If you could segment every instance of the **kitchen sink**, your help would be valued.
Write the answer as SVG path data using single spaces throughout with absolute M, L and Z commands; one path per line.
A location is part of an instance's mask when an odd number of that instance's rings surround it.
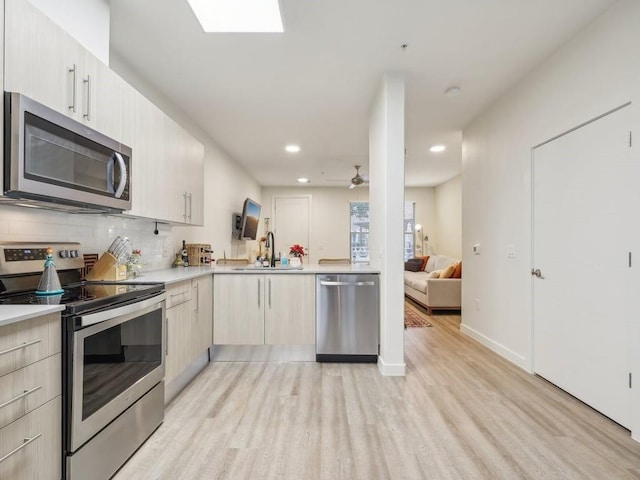
M 252 266 L 240 267 L 235 267 L 231 270 L 240 271 L 264 271 L 285 270 L 302 270 L 304 266 L 289 266 L 291 265 L 270 267 L 256 266 L 250 265 Z

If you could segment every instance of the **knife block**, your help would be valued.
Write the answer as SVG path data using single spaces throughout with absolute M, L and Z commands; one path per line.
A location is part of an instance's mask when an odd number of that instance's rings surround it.
M 86 280 L 93 281 L 101 281 L 105 280 L 112 281 L 126 280 L 126 265 L 117 265 L 117 258 L 108 252 L 105 252 L 97 261 L 91 270 L 86 274 Z

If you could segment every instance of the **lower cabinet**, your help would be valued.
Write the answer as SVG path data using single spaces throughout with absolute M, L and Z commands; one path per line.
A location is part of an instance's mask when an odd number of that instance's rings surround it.
M 167 344 L 165 362 L 165 383 L 169 383 L 181 373 L 205 351 L 212 343 L 212 312 L 213 308 L 212 293 L 212 275 L 200 277 L 167 286 L 167 308 L 166 312 L 167 326 Z
M 214 287 L 214 327 L 213 338 L 214 344 L 229 345 L 259 345 L 264 344 L 264 275 L 248 274 L 221 274 L 215 276 Z
M 61 408 L 61 322 L 59 313 L 54 313 L 0 327 L 0 479 L 25 480 L 29 479 L 56 480 L 61 478 Z
M 217 345 L 295 345 L 315 343 L 315 276 L 304 274 L 246 274 L 221 274 L 216 276 L 214 283 L 214 326 L 213 343 Z
M 315 275 L 299 274 L 274 274 L 265 276 L 266 299 L 264 323 L 265 337 L 265 344 L 274 345 L 300 345 L 315 344 Z
M 213 344 L 213 278 L 211 274 L 203 277 L 197 278 L 192 280 L 193 325 L 192 348 L 195 354 L 198 355 Z

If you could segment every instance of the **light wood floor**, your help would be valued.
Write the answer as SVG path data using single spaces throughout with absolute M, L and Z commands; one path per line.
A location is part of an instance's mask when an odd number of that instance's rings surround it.
M 640 479 L 640 444 L 630 439 L 630 433 L 542 379 L 526 373 L 459 332 L 459 315 L 432 315 L 433 328 L 414 328 L 405 330 L 407 377 L 382 377 L 375 366 L 302 363 L 213 363 L 169 406 L 164 423 L 114 478 L 118 480 L 168 479 L 294 479 L 298 480 L 333 479 Z

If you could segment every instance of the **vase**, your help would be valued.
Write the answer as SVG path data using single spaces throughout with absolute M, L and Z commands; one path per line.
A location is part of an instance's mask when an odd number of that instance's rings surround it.
M 297 267 L 301 266 L 302 262 L 300 257 L 292 256 L 289 260 L 291 266 L 293 267 Z

